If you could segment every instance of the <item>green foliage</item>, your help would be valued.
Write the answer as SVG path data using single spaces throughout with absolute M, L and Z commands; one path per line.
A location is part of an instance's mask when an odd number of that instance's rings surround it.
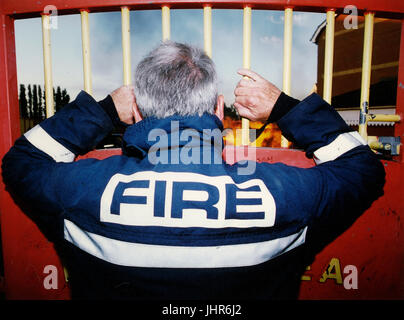
M 45 119 L 46 117 L 45 90 L 39 85 L 35 84 L 31 86 L 31 83 L 27 87 L 27 91 L 24 84 L 20 84 L 19 96 L 19 100 L 20 114 L 21 118 L 32 119 L 36 121 L 40 121 Z M 58 111 L 70 102 L 70 97 L 66 89 L 61 89 L 59 85 L 56 89 L 57 90 L 53 89 L 55 111 Z

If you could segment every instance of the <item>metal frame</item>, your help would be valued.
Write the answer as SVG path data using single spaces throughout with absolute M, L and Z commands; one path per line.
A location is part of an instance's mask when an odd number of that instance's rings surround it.
M 134 10 L 139 9 L 160 9 L 162 5 L 166 5 L 173 9 L 200 8 L 205 4 L 209 4 L 216 9 L 241 9 L 248 5 L 255 9 L 282 10 L 293 7 L 295 11 L 325 12 L 327 9 L 332 8 L 339 10 L 343 9 L 347 4 L 354 5 L 362 15 L 366 11 L 370 11 L 377 12 L 378 16 L 393 18 L 403 18 L 404 4 L 402 1 L 389 0 L 352 0 L 347 2 L 340 0 L 276 0 L 226 1 L 206 1 L 196 2 L 184 0 L 179 1 L 173 0 L 158 1 L 138 0 L 71 0 L 67 1 L 63 0 L 53 0 L 51 4 L 58 8 L 58 14 L 69 14 L 83 8 L 89 9 L 93 12 L 100 11 L 120 11 L 122 6 L 127 6 Z M 42 12 L 44 4 L 41 2 L 26 0 L 13 1 L 5 0 L 2 4 L 2 12 L 7 15 L 12 15 L 18 18 L 22 18 L 36 16 Z
M 55 0 L 51 3 L 57 7 L 59 15 L 81 12 L 82 20 L 83 62 L 84 88 L 91 94 L 91 64 L 88 34 L 89 30 L 88 12 L 122 11 L 122 29 L 124 84 L 131 84 L 129 10 L 162 9 L 162 27 L 163 39 L 170 39 L 170 9 L 189 8 L 204 9 L 204 40 L 206 53 L 211 56 L 212 52 L 211 42 L 212 37 L 211 22 L 212 9 L 244 9 L 243 67 L 250 68 L 251 9 L 285 10 L 284 75 L 283 90 L 290 91 L 290 71 L 293 11 L 326 12 L 329 20 L 328 47 L 332 49 L 333 13 L 342 11 L 346 4 L 355 5 L 362 16 L 373 17 L 373 12 L 378 17 L 404 19 L 404 1 L 390 0 L 354 0 L 347 2 L 339 0 L 303 0 L 233 1 L 214 1 L 204 2 L 176 1 L 92 0 Z M 50 244 L 43 237 L 29 219 L 24 216 L 5 190 L 0 180 L 0 212 L 2 235 L 5 244 L 3 253 L 5 264 L 6 290 L 8 298 L 50 299 L 66 299 L 70 296 L 65 282 L 60 279 L 61 287 L 57 292 L 38 290 L 35 277 L 27 279 L 20 275 L 36 273 L 39 278 L 42 270 L 34 268 L 44 263 L 62 267 Z M 16 61 L 14 37 L 14 20 L 40 16 L 44 6 L 41 2 L 25 0 L 3 0 L 0 4 L 0 17 L 2 28 L 0 34 L 0 117 L 0 159 L 6 153 L 20 134 Z M 388 183 L 384 197 L 374 207 L 377 212 L 390 208 L 396 210 L 402 217 L 404 210 L 400 197 L 400 184 L 404 175 L 402 153 L 391 161 L 384 161 L 388 174 Z M 391 118 L 380 114 L 372 121 L 395 121 L 395 135 L 404 137 L 404 126 L 402 122 L 396 122 L 404 117 L 404 20 L 402 25 L 397 102 L 397 114 Z M 293 161 L 294 166 L 311 166 L 299 151 L 287 149 L 255 149 L 258 160 L 272 162 L 279 160 Z M 49 21 L 49 15 L 42 15 L 45 75 L 47 86 L 47 116 L 53 115 L 53 100 L 49 90 L 52 86 L 50 43 L 49 30 L 45 26 Z M 371 53 L 372 21 L 368 18 L 367 30 L 364 51 L 363 80 L 363 102 L 365 102 L 370 78 Z M 397 243 L 381 242 L 394 248 L 394 255 L 402 257 L 394 270 L 401 270 L 404 266 L 404 257 L 403 238 L 394 239 Z M 326 53 L 328 78 L 326 91 L 330 94 L 332 86 L 332 62 L 333 50 L 329 48 Z M 117 150 L 107 150 L 87 155 L 100 158 L 119 153 Z M 396 295 L 402 291 L 402 287 L 391 285 L 387 290 L 393 298 L 404 298 Z M 350 238 L 342 236 L 342 240 L 330 247 L 338 251 L 335 246 L 349 244 Z M 27 256 L 34 269 L 27 271 L 27 260 L 21 260 L 22 249 Z M 46 252 L 42 255 L 34 255 L 32 246 L 39 246 Z M 368 235 L 367 231 L 356 228 L 352 233 Z M 371 120 L 371 116 L 363 109 L 364 122 Z M 327 293 L 315 288 L 322 297 L 327 298 Z M 244 133 L 248 128 L 248 121 L 243 120 Z M 320 263 L 328 251 L 319 255 Z M 27 237 L 32 240 L 33 244 L 23 242 Z M 247 146 L 248 142 L 244 136 L 242 144 Z M 369 296 L 379 298 L 376 293 L 371 292 Z M 244 149 L 237 149 L 233 152 L 243 151 L 240 156 L 244 155 Z M 306 291 L 305 297 L 303 285 L 303 297 L 310 298 Z M 386 235 L 381 230 L 380 238 Z M 400 284 L 404 283 L 404 279 L 400 278 Z M 337 295 L 339 299 L 345 296 Z M 315 293 L 310 289 L 310 294 Z

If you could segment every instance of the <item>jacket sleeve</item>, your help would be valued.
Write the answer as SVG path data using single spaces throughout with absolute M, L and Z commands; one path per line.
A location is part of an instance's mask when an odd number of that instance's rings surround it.
M 313 158 L 317 165 L 308 169 L 288 168 L 282 171 L 287 178 L 278 180 L 285 181 L 290 191 L 281 201 L 287 204 L 295 216 L 301 215 L 309 228 L 307 243 L 311 240 L 321 246 L 321 241 L 325 244 L 334 238 L 348 227 L 379 197 L 383 194 L 383 188 L 385 181 L 385 174 L 384 167 L 359 134 L 351 129 L 334 109 L 316 94 L 312 94 L 294 107 L 277 121 L 283 135 L 290 141 L 303 148 L 308 158 Z
M 74 204 L 74 200 L 78 195 L 79 190 L 73 186 L 66 188 L 73 180 L 75 186 L 86 183 L 88 176 L 81 174 L 86 167 L 98 161 L 94 159 L 88 159 L 81 161 L 79 166 L 74 160 L 77 155 L 82 155 L 93 149 L 113 128 L 113 122 L 105 110 L 89 95 L 82 90 L 75 100 L 63 108 L 53 116 L 45 120 L 27 132 L 16 141 L 14 145 L 4 157 L 2 163 L 2 176 L 7 189 L 19 205 L 23 206 L 24 211 L 41 227 L 48 227 L 58 219 L 65 209 L 65 204 L 70 202 Z M 84 186 L 81 191 L 85 190 Z

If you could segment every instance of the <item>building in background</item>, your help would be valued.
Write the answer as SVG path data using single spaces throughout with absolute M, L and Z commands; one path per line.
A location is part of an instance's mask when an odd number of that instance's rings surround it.
M 335 22 L 334 59 L 332 93 L 332 104 L 348 124 L 357 130 L 359 122 L 359 116 L 361 85 L 364 29 L 364 17 L 358 16 L 357 29 L 345 29 L 344 24 L 345 15 L 337 15 Z M 374 32 L 372 62 L 371 84 L 369 101 L 370 113 L 395 114 L 397 90 L 398 73 L 401 31 L 401 20 L 382 19 L 375 17 Z M 318 60 L 317 93 L 322 96 L 323 91 L 325 40 L 326 20 L 315 30 L 310 41 L 318 45 Z M 375 136 L 394 136 L 394 122 L 368 122 L 368 134 Z

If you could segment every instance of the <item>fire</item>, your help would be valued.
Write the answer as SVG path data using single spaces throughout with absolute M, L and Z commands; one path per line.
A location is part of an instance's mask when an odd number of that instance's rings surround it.
M 268 124 L 265 129 L 255 142 L 250 145 L 258 147 L 266 147 L 279 148 L 281 145 L 281 132 L 276 124 Z M 241 120 L 236 120 L 229 117 L 225 117 L 223 121 L 224 129 L 227 129 L 228 132 L 224 138 L 225 143 L 226 145 L 241 146 Z M 258 130 L 263 126 L 263 122 L 250 122 L 250 129 L 254 129 Z

